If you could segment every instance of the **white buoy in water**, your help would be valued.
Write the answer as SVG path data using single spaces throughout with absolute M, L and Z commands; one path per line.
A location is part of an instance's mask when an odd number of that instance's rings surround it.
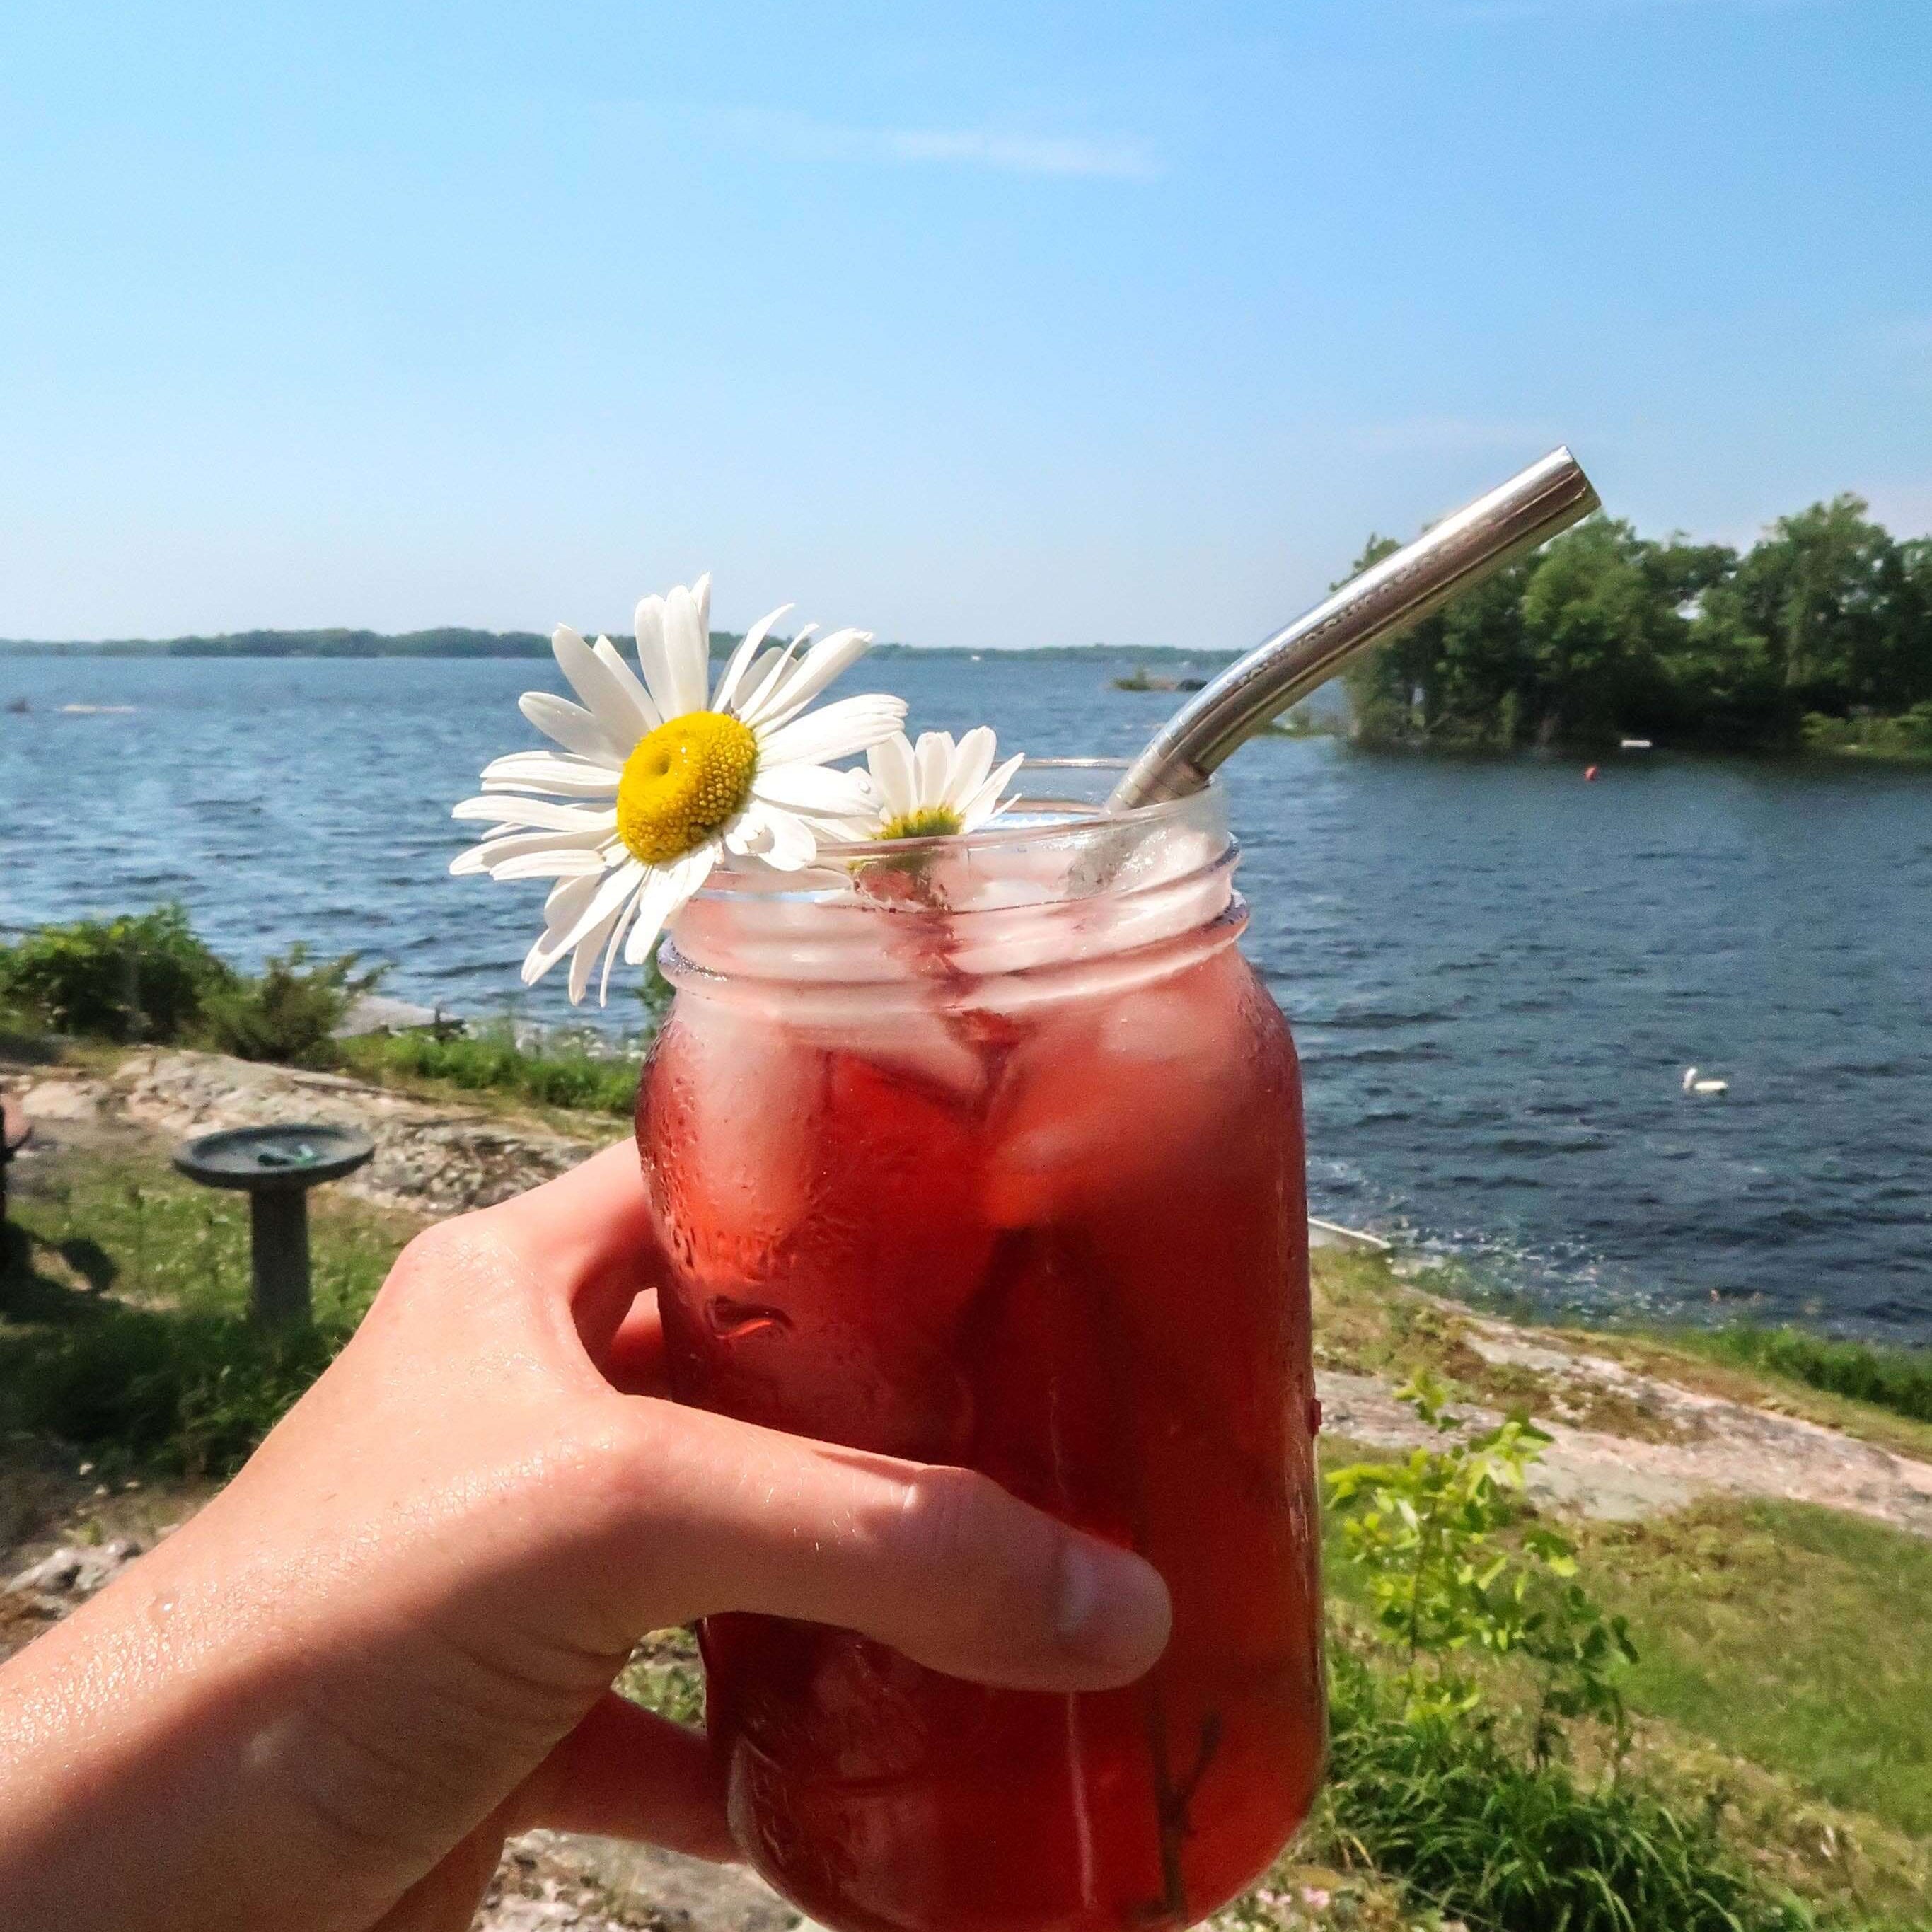
M 1699 1079 L 1699 1070 L 1694 1065 L 1686 1069 L 1682 1082 L 1682 1090 L 1685 1094 L 1708 1096 L 1722 1094 L 1728 1090 L 1728 1081 L 1714 1078 Z

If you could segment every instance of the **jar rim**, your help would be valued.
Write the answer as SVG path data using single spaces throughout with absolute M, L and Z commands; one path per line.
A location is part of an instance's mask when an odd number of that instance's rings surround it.
M 1068 816 L 1034 823 L 1012 823 L 1008 813 L 970 832 L 842 843 L 826 850 L 839 865 L 884 859 L 915 864 L 926 854 L 972 854 L 1066 839 L 1082 832 L 1130 829 L 1136 835 L 1203 808 L 1204 800 L 1211 800 L 1210 810 L 1221 810 L 1225 795 L 1219 776 L 1211 776 L 1202 789 L 1180 796 L 1152 801 L 1120 811 L 1074 798 L 1018 793 L 1014 804 L 1072 808 Z M 702 898 L 727 899 L 769 894 L 776 882 L 760 870 L 727 864 L 715 868 L 696 896 Z M 1127 770 L 1132 760 L 1114 756 L 1027 756 L 1020 769 L 1022 783 L 1029 773 L 1118 774 Z

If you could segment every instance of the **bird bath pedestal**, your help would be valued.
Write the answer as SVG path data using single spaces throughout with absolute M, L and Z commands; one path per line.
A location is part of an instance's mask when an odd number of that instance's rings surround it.
M 298 1124 L 228 1130 L 202 1136 L 184 1143 L 172 1156 L 176 1170 L 201 1184 L 248 1192 L 251 1206 L 252 1311 L 256 1319 L 268 1326 L 308 1322 L 310 1316 L 310 1259 L 306 1201 L 310 1187 L 344 1177 L 369 1161 L 375 1149 L 369 1137 L 353 1130 L 332 1126 Z

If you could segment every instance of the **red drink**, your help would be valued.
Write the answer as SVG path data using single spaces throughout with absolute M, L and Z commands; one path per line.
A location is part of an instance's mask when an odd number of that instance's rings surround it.
M 1298 1078 L 1287 1026 L 1240 954 L 1216 802 L 1154 809 L 1175 839 L 1150 875 L 1018 906 L 1000 876 L 950 877 L 945 855 L 914 878 L 910 904 L 698 902 L 679 930 L 681 991 L 640 1094 L 638 1135 L 674 1275 L 662 1295 L 675 1390 L 682 1400 L 848 1446 L 977 1468 L 1059 1518 L 1142 1552 L 1167 1580 L 1175 1606 L 1172 1641 L 1151 1676 L 1126 1690 L 1074 1697 L 986 1689 L 939 1676 L 855 1634 L 764 1617 L 715 1618 L 704 1631 L 712 1736 L 728 1763 L 734 1832 L 758 1868 L 811 1916 L 842 1928 L 1142 1928 L 1185 1925 L 1235 1897 L 1267 1868 L 1306 1813 L 1318 1777 L 1322 1720 L 1303 1148 Z M 812 972 L 778 986 L 760 975 L 790 946 Z

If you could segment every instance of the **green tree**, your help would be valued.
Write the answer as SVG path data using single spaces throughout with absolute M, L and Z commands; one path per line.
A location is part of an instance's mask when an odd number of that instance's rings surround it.
M 1651 555 L 1658 548 L 1640 538 L 1627 521 L 1593 518 L 1547 546 L 1532 568 L 1522 597 L 1522 618 L 1535 680 L 1534 695 L 1542 740 L 1588 742 L 1614 740 L 1625 729 L 1649 723 L 1660 714 L 1665 685 L 1663 665 L 1682 643 L 1685 625 Z
M 1927 634 L 1924 598 L 1896 542 L 1868 516 L 1866 502 L 1853 495 L 1844 495 L 1780 520 L 1743 560 L 1734 580 L 1737 612 L 1746 628 L 1766 640 L 1780 668 L 1790 709 L 1841 716 L 1853 708 L 1901 709 L 1924 694 Z

